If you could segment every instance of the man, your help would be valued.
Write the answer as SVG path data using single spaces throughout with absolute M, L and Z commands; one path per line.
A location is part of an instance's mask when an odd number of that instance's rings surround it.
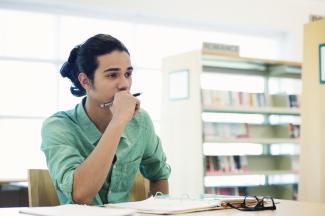
M 140 108 L 140 101 L 130 93 L 133 69 L 127 48 L 117 39 L 109 35 L 99 34 L 90 38 L 84 43 L 74 48 L 71 52 L 68 60 L 62 67 L 60 72 L 63 77 L 68 77 L 72 82 L 71 92 L 76 96 L 86 96 L 74 109 L 64 112 L 59 112 L 50 117 L 44 122 L 42 130 L 42 149 L 45 154 L 50 174 L 56 188 L 61 204 L 72 203 L 102 205 L 100 204 L 128 201 L 128 195 L 133 184 L 136 172 L 140 168 L 142 175 L 150 180 L 150 193 L 154 194 L 157 192 L 168 193 L 168 179 L 170 172 L 170 168 L 166 161 L 166 157 L 162 149 L 159 137 L 155 134 L 152 122 L 147 113 Z M 108 107 L 104 104 L 113 104 Z

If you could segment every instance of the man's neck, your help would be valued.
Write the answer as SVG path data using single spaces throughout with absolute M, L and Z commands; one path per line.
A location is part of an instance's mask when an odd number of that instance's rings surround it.
M 85 103 L 85 107 L 84 107 L 87 114 L 90 119 L 95 125 L 101 133 L 103 133 L 108 125 L 112 118 L 112 114 L 109 108 L 108 107 L 104 108 L 102 108 L 94 101 L 87 97 Z

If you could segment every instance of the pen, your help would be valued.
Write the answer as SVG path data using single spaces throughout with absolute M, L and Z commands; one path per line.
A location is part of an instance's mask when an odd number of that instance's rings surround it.
M 101 108 L 109 107 L 112 106 L 113 103 L 113 99 L 112 101 L 101 104 L 100 105 Z M 142 94 L 140 93 L 133 93 L 135 94 L 131 94 L 135 97 L 136 97 Z

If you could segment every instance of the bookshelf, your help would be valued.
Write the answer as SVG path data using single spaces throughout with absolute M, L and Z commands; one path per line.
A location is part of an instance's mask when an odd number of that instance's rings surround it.
M 170 192 L 176 194 L 196 194 L 209 193 L 228 194 L 271 195 L 277 198 L 288 199 L 295 199 L 297 195 L 299 168 L 300 109 L 301 73 L 301 63 L 295 62 L 277 61 L 211 54 L 203 50 L 199 50 L 164 58 L 163 64 L 163 101 L 161 135 L 172 171 L 170 179 Z M 184 74 L 176 79 L 176 73 Z

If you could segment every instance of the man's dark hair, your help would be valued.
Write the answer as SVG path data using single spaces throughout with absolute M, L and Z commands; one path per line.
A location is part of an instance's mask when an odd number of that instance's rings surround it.
M 70 88 L 71 93 L 75 96 L 80 97 L 85 95 L 86 93 L 85 89 L 83 88 L 78 79 L 79 72 L 85 73 L 92 83 L 94 77 L 94 73 L 98 66 L 98 57 L 102 55 L 108 54 L 116 50 L 121 51 L 126 51 L 130 56 L 129 52 L 122 42 L 115 38 L 109 35 L 105 34 L 98 34 L 86 40 L 83 44 L 77 46 L 72 49 L 69 56 L 68 61 L 63 64 L 60 70 L 60 74 L 64 77 L 68 77 L 71 81 L 73 85 Z

